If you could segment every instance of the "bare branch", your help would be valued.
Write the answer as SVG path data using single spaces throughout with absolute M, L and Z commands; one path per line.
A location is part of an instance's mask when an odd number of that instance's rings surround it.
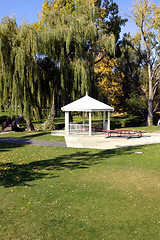
M 160 82 L 160 76 L 156 81 L 154 86 L 153 89 L 153 99 L 154 99 L 156 92 L 158 88 L 158 86 Z
M 153 112 L 156 112 L 160 103 L 160 100 L 159 100 L 154 109 Z
M 155 76 L 157 70 L 160 66 L 160 63 L 159 63 L 154 70 L 151 77 L 152 79 L 153 80 Z M 159 72 L 160 74 L 160 71 Z
M 103 55 L 101 58 L 96 61 L 95 60 L 95 64 L 96 64 L 103 60 L 105 56 Z

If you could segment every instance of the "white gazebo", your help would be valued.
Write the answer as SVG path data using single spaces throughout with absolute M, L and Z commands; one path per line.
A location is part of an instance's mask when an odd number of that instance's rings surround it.
M 67 135 L 69 134 L 70 130 L 71 123 L 69 121 L 69 112 L 83 112 L 83 124 L 82 124 L 84 127 L 84 122 L 85 118 L 84 117 L 86 112 L 90 113 L 89 114 L 89 134 L 91 137 L 92 127 L 92 121 L 91 117 L 92 117 L 91 113 L 94 112 L 103 112 L 103 129 L 107 129 L 110 130 L 110 112 L 115 110 L 114 109 L 114 108 L 95 99 L 91 97 L 90 98 L 86 92 L 86 96 L 83 97 L 73 102 L 62 107 L 61 110 L 65 112 L 65 131 Z M 107 128 L 106 125 L 106 121 L 105 123 L 106 116 L 106 112 L 108 112 L 108 117 Z

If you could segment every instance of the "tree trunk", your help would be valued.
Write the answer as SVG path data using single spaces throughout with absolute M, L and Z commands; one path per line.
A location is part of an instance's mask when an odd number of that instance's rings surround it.
M 52 104 L 49 116 L 48 117 L 44 123 L 44 125 L 43 123 L 41 129 L 45 131 L 48 130 L 52 130 L 56 128 L 56 126 L 54 122 L 54 119 L 56 115 L 55 100 L 55 89 L 53 92 Z
M 147 42 L 144 30 L 144 22 L 142 21 L 141 31 L 144 43 L 145 49 L 147 54 L 148 70 L 149 86 L 148 104 L 148 112 L 147 125 L 149 126 L 153 125 L 153 87 L 152 70 L 152 66 L 150 56 L 150 48 L 148 43 Z
M 50 117 L 51 115 L 54 119 L 56 115 L 55 99 L 55 90 L 53 91 L 52 104 L 50 113 Z
M 149 99 L 148 104 L 148 113 L 147 124 L 148 126 L 152 126 L 153 124 L 153 103 L 152 99 Z
M 151 65 L 149 61 L 148 65 L 148 69 L 149 85 L 149 89 L 148 104 L 148 113 L 147 124 L 148 126 L 152 126 L 153 124 L 153 85 L 151 73 Z
M 35 130 L 33 125 L 30 119 L 26 119 L 26 121 L 27 131 L 31 131 Z

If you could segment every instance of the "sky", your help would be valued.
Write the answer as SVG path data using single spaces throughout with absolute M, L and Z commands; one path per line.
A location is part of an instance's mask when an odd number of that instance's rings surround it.
M 5 16 L 9 16 L 13 14 L 14 14 L 15 17 L 18 24 L 19 24 L 24 21 L 30 23 L 36 22 L 37 20 L 37 14 L 41 11 L 44 0 L 0 0 L 0 21 L 1 23 L 1 19 Z M 128 18 L 122 13 L 130 14 L 129 8 L 130 9 L 131 9 L 133 1 L 131 0 L 114 0 L 117 4 L 119 7 L 119 11 L 122 18 Z M 126 31 L 126 33 L 130 32 L 132 36 L 136 33 L 137 29 L 135 24 L 133 20 L 131 19 L 130 18 L 125 27 L 122 27 L 121 37 Z M 154 0 L 152 1 L 159 4 L 160 0 Z
M 36 22 L 37 20 L 37 14 L 41 11 L 42 7 L 43 4 L 45 0 L 0 0 L 0 21 L 1 23 L 1 19 L 5 16 L 9 16 L 13 14 L 14 14 L 17 22 L 19 24 L 23 21 L 30 23 Z
M 131 15 L 131 14 L 130 10 L 132 9 L 132 5 L 133 1 L 131 0 L 114 0 L 114 2 L 116 2 L 118 6 L 119 10 L 119 15 L 123 18 L 121 19 L 127 18 L 128 20 L 128 21 L 125 25 L 125 26 L 121 28 L 121 35 L 122 37 L 124 33 L 128 33 L 130 32 L 132 36 L 136 34 L 137 29 L 136 25 L 132 19 L 127 17 L 125 14 L 130 15 Z
M 136 1 L 137 0 L 114 0 L 114 2 L 116 2 L 119 8 L 119 14 L 123 19 L 126 18 L 128 19 L 128 21 L 125 26 L 126 27 L 122 27 L 121 32 L 121 37 L 122 37 L 124 33 L 130 33 L 132 37 L 133 36 L 135 35 L 138 29 L 137 28 L 136 24 L 135 24 L 133 19 L 130 18 L 123 14 L 124 13 L 130 16 L 132 16 L 131 12 L 129 11 L 131 10 L 133 6 Z M 150 0 L 152 1 L 148 0 L 151 2 L 156 3 L 156 5 L 159 5 L 160 4 L 160 0 Z

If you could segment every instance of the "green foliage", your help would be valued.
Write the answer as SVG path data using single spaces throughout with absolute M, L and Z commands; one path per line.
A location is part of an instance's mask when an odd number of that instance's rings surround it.
M 119 27 L 125 22 L 122 19 L 116 20 L 118 16 L 118 6 L 111 1 L 102 6 L 101 1 L 97 2 L 88 0 L 84 1 L 75 1 L 73 5 L 73 1 L 52 1 L 44 3 L 38 24 L 39 28 L 41 28 L 41 33 L 42 41 L 45 42 L 45 48 L 42 49 L 42 54 L 46 54 L 50 57 L 54 57 L 60 64 L 59 65 L 61 76 L 61 100 L 63 104 L 80 97 L 87 91 L 93 95 L 93 89 L 95 89 L 96 77 L 93 71 L 97 55 L 101 52 L 105 55 L 114 55 L 115 49 L 115 38 L 113 32 L 115 35 L 116 30 L 111 29 L 106 19 L 112 15 L 112 20 L 109 22 L 115 21 Z
M 3 99 L 3 105 L 6 109 L 7 105 L 14 116 L 18 114 L 18 106 L 22 111 L 25 118 L 31 118 L 31 115 L 35 108 L 40 105 L 41 93 L 41 86 L 39 80 L 37 76 L 38 68 L 37 70 L 36 56 L 38 52 L 38 40 L 37 35 L 34 29 L 31 25 L 25 24 L 21 25 L 18 29 L 14 18 L 7 18 L 7 17 L 2 20 L 0 31 L 2 36 L 1 41 L 0 50 L 1 60 L 2 58 L 0 69 L 1 67 L 1 73 L 0 77 L 1 87 L 0 91 L 1 93 L 1 99 Z
M 128 99 L 126 106 L 127 104 L 128 108 L 129 112 L 136 115 L 137 114 L 139 114 L 143 112 L 145 115 L 145 112 L 147 116 L 147 104 L 146 99 L 145 99 L 141 97 L 141 98 L 137 95 L 132 94 L 130 97 L 130 99 Z M 146 119 L 145 117 L 144 120 Z
M 118 15 L 119 13 L 118 5 L 112 0 L 105 0 L 100 2 L 102 2 L 102 8 L 100 8 L 102 24 L 101 26 L 104 32 L 108 34 L 111 32 L 114 34 L 116 41 L 117 42 L 119 40 L 120 36 L 119 37 L 121 30 L 121 26 L 125 26 L 125 24 L 128 20 L 127 19 L 123 19 Z
M 148 88 L 148 76 L 144 75 L 146 74 L 146 54 L 144 50 L 142 49 L 138 38 L 134 37 L 134 38 L 129 35 L 125 34 L 122 40 L 120 41 L 116 52 L 118 65 L 117 63 L 117 72 L 119 72 L 123 73 L 123 78 L 122 87 L 124 95 L 122 100 L 123 100 L 121 104 L 123 106 L 123 110 L 131 112 L 133 107 L 132 104 L 134 105 L 133 112 L 146 118 L 146 106 L 148 105 L 142 105 L 144 106 L 139 108 L 139 104 L 137 105 L 136 103 L 140 98 L 143 103 L 147 104 Z
M 15 40 L 17 32 L 17 27 L 16 23 L 15 18 L 9 18 L 5 17 L 7 18 L 2 19 L 2 23 L 0 26 L 0 60 L 1 58 L 0 65 L 0 107 L 2 104 L 8 106 L 9 104 L 8 98 L 11 97 L 11 89 L 10 87 L 12 83 L 12 76 L 14 71 L 12 67 L 13 66 L 14 58 L 14 52 L 13 48 L 15 44 Z M 15 90 L 15 85 L 14 88 Z

